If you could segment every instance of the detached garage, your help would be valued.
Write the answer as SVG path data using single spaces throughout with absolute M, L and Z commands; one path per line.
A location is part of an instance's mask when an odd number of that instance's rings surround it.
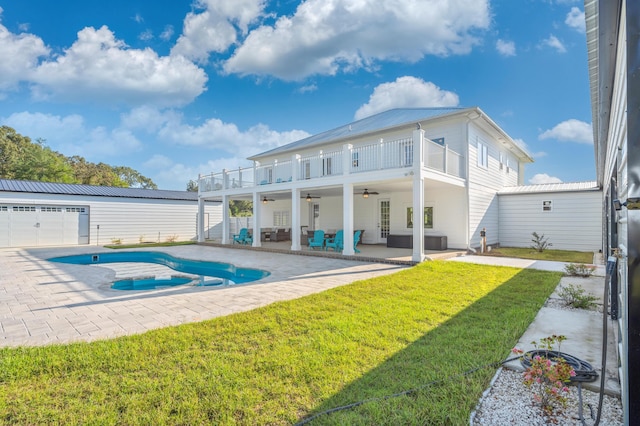
M 55 246 L 92 244 L 103 245 L 119 241 L 125 244 L 143 242 L 161 242 L 173 239 L 179 241 L 196 240 L 198 205 L 197 192 L 140 189 L 8 180 L 0 179 L 0 247 Z M 221 204 L 212 202 L 205 205 L 205 227 L 208 238 L 216 238 L 222 216 Z
M 506 247 L 531 247 L 532 233 L 544 234 L 552 245 L 551 249 L 586 251 L 598 251 L 602 249 L 602 192 L 595 182 L 579 182 L 520 186 L 505 188 L 499 192 L 499 235 L 500 245 Z

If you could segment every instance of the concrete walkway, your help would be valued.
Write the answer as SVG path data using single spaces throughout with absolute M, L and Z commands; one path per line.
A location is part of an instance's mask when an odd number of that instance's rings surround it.
M 271 276 L 252 284 L 221 288 L 185 286 L 145 291 L 119 291 L 110 289 L 110 283 L 117 279 L 132 277 L 181 274 L 159 265 L 124 263 L 93 265 L 76 265 L 50 262 L 45 259 L 58 256 L 109 251 L 100 247 L 87 247 L 32 249 L 0 249 L 0 346 L 37 345 L 78 341 L 88 341 L 144 332 L 151 329 L 197 321 L 249 310 L 278 301 L 297 298 L 359 280 L 392 273 L 407 267 L 405 266 L 238 250 L 193 245 L 147 249 L 164 252 L 183 258 L 233 263 L 237 266 L 264 269 L 271 272 Z
M 602 367 L 603 317 L 602 313 L 605 279 L 605 266 L 598 263 L 595 275 L 589 278 L 563 277 L 547 303 L 538 313 L 536 317 L 515 346 L 525 351 L 534 349 L 533 341 L 540 342 L 541 338 L 556 335 L 564 335 L 567 339 L 562 344 L 560 350 L 589 363 L 600 375 Z M 468 255 L 449 259 L 453 261 L 564 272 L 566 263 L 497 257 Z M 607 354 L 605 392 L 610 395 L 620 396 L 620 387 L 616 349 L 616 325 L 607 315 Z M 586 292 L 598 297 L 599 310 L 568 309 L 564 307 L 557 290 L 567 285 L 583 288 Z M 600 377 L 597 381 L 583 384 L 584 388 L 594 391 L 599 391 Z M 518 371 L 524 371 L 519 361 L 507 363 L 505 367 Z

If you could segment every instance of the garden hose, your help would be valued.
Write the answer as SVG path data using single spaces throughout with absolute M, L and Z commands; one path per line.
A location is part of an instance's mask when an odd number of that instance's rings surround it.
M 589 363 L 573 356 L 559 351 L 541 349 L 537 349 L 526 352 L 521 358 L 521 364 L 525 369 L 531 367 L 531 360 L 538 356 L 541 358 L 552 360 L 552 361 L 563 360 L 575 370 L 575 376 L 570 378 L 570 382 L 591 382 L 596 380 L 598 376 L 597 372 L 593 368 Z

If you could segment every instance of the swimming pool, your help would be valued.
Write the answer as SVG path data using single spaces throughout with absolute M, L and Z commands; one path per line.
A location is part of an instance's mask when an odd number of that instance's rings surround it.
M 147 263 L 164 265 L 176 271 L 200 276 L 199 285 L 210 285 L 243 284 L 259 280 L 270 275 L 270 272 L 264 270 L 248 268 L 239 268 L 229 263 L 195 260 L 180 258 L 161 252 L 137 251 L 129 251 L 125 252 L 115 252 L 95 253 L 65 256 L 51 258 L 47 260 L 54 262 L 85 265 L 126 262 Z M 151 289 L 185 284 L 185 277 L 144 277 L 124 280 L 114 283 L 113 289 L 134 290 Z M 215 277 L 216 279 L 207 279 L 207 277 Z M 190 278 L 188 282 L 195 281 Z M 123 281 L 133 281 L 128 283 Z

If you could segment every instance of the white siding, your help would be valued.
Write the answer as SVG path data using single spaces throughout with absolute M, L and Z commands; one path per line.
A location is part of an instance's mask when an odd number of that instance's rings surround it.
M 500 245 L 507 247 L 531 247 L 532 232 L 536 232 L 548 237 L 553 249 L 587 251 L 598 251 L 601 247 L 602 213 L 601 215 L 602 195 L 601 191 L 582 191 L 580 192 L 566 192 L 523 194 L 500 194 L 499 199 L 499 233 Z M 543 211 L 543 201 L 551 201 L 551 211 Z
M 18 193 L 0 193 L 0 204 L 40 205 L 59 206 L 89 206 L 89 244 L 100 245 L 111 244 L 113 239 L 119 239 L 126 244 L 144 241 L 163 242 L 176 236 L 178 241 L 196 240 L 196 220 L 198 208 L 196 201 L 142 199 L 107 197 L 94 197 L 66 195 Z M 222 212 L 219 204 L 206 203 L 205 212 L 208 216 L 209 229 L 208 230 L 210 238 L 221 237 L 221 226 Z M 61 240 L 60 245 L 67 244 L 70 242 Z
M 469 172 L 469 234 L 471 248 L 481 246 L 480 231 L 486 227 L 487 245 L 496 244 L 499 240 L 499 212 L 497 192 L 505 186 L 513 186 L 518 184 L 518 174 L 519 166 L 516 157 L 486 133 L 473 124 L 469 124 L 469 158 L 468 162 Z M 488 149 L 488 164 L 486 168 L 478 166 L 478 143 L 486 145 Z M 500 153 L 503 153 L 503 168 L 500 167 Z M 506 164 L 508 159 L 510 168 L 507 172 Z

